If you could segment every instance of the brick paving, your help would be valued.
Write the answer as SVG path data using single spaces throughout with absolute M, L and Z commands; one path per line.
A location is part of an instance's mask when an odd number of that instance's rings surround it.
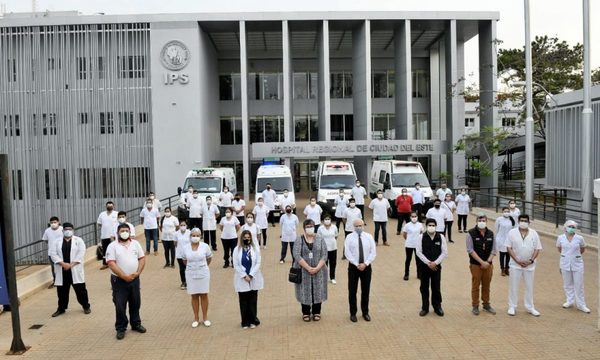
M 329 285 L 329 299 L 323 306 L 321 322 L 303 323 L 299 305 L 295 300 L 293 285 L 287 282 L 289 263 L 279 264 L 279 227 L 270 227 L 268 248 L 263 251 L 263 269 L 266 287 L 259 294 L 259 314 L 262 324 L 255 330 L 241 330 L 237 295 L 233 289 L 233 268 L 222 269 L 222 251 L 220 246 L 211 265 L 211 285 L 209 317 L 213 324 L 210 328 L 191 329 L 192 315 L 189 295 L 179 288 L 178 269 L 163 269 L 164 260 L 161 250 L 158 257 L 149 256 L 146 269 L 142 275 L 142 320 L 148 331 L 145 335 L 128 331 L 124 341 L 115 340 L 113 307 L 107 270 L 99 271 L 100 264 L 95 262 L 86 266 L 86 280 L 93 311 L 91 315 L 84 315 L 73 294 L 66 314 L 56 318 L 49 317 L 56 309 L 56 291 L 44 290 L 23 301 L 21 312 L 24 342 L 32 348 L 23 357 L 35 359 L 68 358 L 91 359 L 125 359 L 135 357 L 146 359 L 293 359 L 297 358 L 354 359 L 365 358 L 392 359 L 503 359 L 519 357 L 529 359 L 600 359 L 600 336 L 596 329 L 597 310 L 597 252 L 591 251 L 584 253 L 586 265 L 585 283 L 588 307 L 592 309 L 592 314 L 585 314 L 574 309 L 561 309 L 564 298 L 558 266 L 558 255 L 552 238 L 543 238 L 544 251 L 540 257 L 536 274 L 534 298 L 536 307 L 542 314 L 538 319 L 524 312 L 521 293 L 516 317 L 506 315 L 508 278 L 500 276 L 496 268 L 492 284 L 492 304 L 499 313 L 495 316 L 485 313 L 475 317 L 470 311 L 470 278 L 463 234 L 454 233 L 455 244 L 449 244 L 449 257 L 443 264 L 442 286 L 444 317 L 439 317 L 432 312 L 424 318 L 418 316 L 420 305 L 419 285 L 413 266 L 410 281 L 402 281 L 404 258 L 403 240 L 395 234 L 395 218 L 388 225 L 391 247 L 377 247 L 378 255 L 374 264 L 370 311 L 373 320 L 369 324 L 360 318 L 358 323 L 350 323 L 348 311 L 346 262 L 339 260 L 337 272 L 338 285 Z M 0 318 L 0 349 L 6 350 L 11 346 L 10 317 L 4 314 Z M 34 330 L 27 329 L 34 324 L 43 324 L 42 328 Z M 368 219 L 367 231 L 373 232 L 373 223 Z M 468 224 L 475 224 L 472 216 Z

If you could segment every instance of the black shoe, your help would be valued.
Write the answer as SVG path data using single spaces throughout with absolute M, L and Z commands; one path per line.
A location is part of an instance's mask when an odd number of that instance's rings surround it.
M 454 241 L 453 240 L 449 240 L 450 243 L 454 243 Z
M 116 337 L 118 340 L 122 340 L 125 336 L 125 331 L 117 331 Z
M 173 264 L 171 264 L 170 267 L 173 268 L 176 266 Z
M 406 274 L 403 278 L 403 280 L 408 281 L 409 280 L 409 276 L 407 275 Z
M 223 266 L 223 268 L 228 268 L 229 266 L 228 262 L 227 264 L 226 262 Z
M 91 307 L 86 308 L 84 310 L 84 314 L 90 314 L 91 312 Z
M 52 317 L 56 317 L 61 315 L 65 313 L 65 310 L 58 310 L 51 315 Z
M 167 268 L 171 266 L 169 264 L 166 264 L 162 267 L 164 268 L 162 269 Z
M 444 312 L 442 308 L 441 307 L 439 308 L 434 309 L 434 311 L 437 315 L 441 317 L 444 316 Z
M 255 318 L 254 321 L 254 325 L 258 326 L 258 324 L 259 326 L 261 322 L 260 321 L 258 318 Z
M 352 315 L 351 314 L 350 319 L 352 322 L 356 322 L 358 321 L 356 315 Z
M 369 314 L 363 314 L 363 319 L 368 322 L 372 321 L 371 320 L 371 318 Z
M 141 325 L 135 326 L 137 327 L 132 327 L 132 330 L 140 333 L 146 333 L 147 330 L 146 329 L 143 325 L 139 324 Z
M 420 316 L 422 317 L 427 315 L 429 311 L 425 310 L 421 310 L 419 313 L 419 317 Z

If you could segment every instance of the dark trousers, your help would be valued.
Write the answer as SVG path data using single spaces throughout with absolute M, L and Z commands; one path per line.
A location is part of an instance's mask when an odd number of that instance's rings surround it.
M 397 228 L 397 232 L 401 232 L 403 224 L 405 223 L 409 223 L 410 221 L 410 213 L 398 213 L 398 219 Z
M 185 272 L 186 265 L 185 264 L 183 260 L 183 259 L 178 258 L 177 261 L 179 268 L 179 272 L 181 283 L 184 284 L 186 283 Z
M 340 224 L 343 224 L 344 220 L 344 219 L 340 217 L 336 217 L 336 226 L 338 229 L 342 229 L 340 228 Z
M 85 309 L 90 308 L 87 291 L 85 283 L 73 284 L 72 273 L 69 269 L 68 271 L 62 270 L 63 282 L 63 286 L 56 286 L 58 298 L 58 311 L 64 311 L 68 308 L 70 291 L 71 285 L 75 292 L 78 303 Z
M 175 246 L 174 241 L 167 241 L 163 240 L 162 243 L 164 248 L 165 264 L 168 265 L 174 265 L 175 259 Z
M 423 204 L 419 203 L 417 204 L 413 204 L 412 207 L 412 211 L 415 211 L 417 214 L 419 222 L 420 221 L 421 221 L 424 215 L 423 214 Z
M 501 252 L 500 250 L 499 262 L 500 260 L 500 265 L 501 269 L 508 269 L 509 267 L 510 256 L 509 256 L 508 252 Z
M 203 231 L 203 236 L 204 242 L 209 245 L 210 245 L 213 251 L 217 251 L 216 234 L 216 230 L 207 230 Z
M 289 243 L 290 252 L 290 255 L 293 262 L 293 250 L 294 242 L 290 242 L 282 241 L 281 255 L 280 260 L 285 260 L 288 246 Z
M 191 218 L 191 216 L 188 220 L 189 229 L 191 230 L 195 228 L 197 228 L 202 231 L 203 230 L 202 219 L 201 217 L 197 218 Z
M 55 280 L 55 273 L 54 264 L 51 257 L 49 255 L 48 260 L 49 258 L 49 262 L 51 269 L 53 280 L 53 284 Z
M 139 312 L 141 304 L 140 283 L 139 277 L 131 282 L 127 282 L 111 274 L 111 281 L 113 297 L 113 303 L 115 304 L 116 316 L 115 328 L 117 332 L 126 330 L 128 322 L 130 323 L 132 328 L 138 327 L 141 323 L 141 320 Z M 127 318 L 127 306 L 129 303 L 129 313 L 130 319 Z
M 275 224 L 275 217 L 274 215 L 275 211 L 279 211 L 277 210 L 270 210 L 267 217 L 269 223 L 273 225 Z
M 378 243 L 380 229 L 382 233 L 383 243 L 387 243 L 387 222 L 380 222 L 376 221 L 375 223 L 374 221 L 375 226 L 375 230 L 374 237 L 375 243 Z
M 357 267 L 352 264 L 349 264 L 348 271 L 348 280 L 349 302 L 350 315 L 356 315 L 357 311 L 357 297 L 358 283 L 360 279 L 361 291 L 361 310 L 363 315 L 369 314 L 369 300 L 370 286 L 372 274 L 372 270 L 371 266 L 367 266 L 363 271 L 359 271 Z
M 232 260 L 233 252 L 233 251 L 236 246 L 237 238 L 232 238 L 234 239 L 221 239 L 223 247 L 224 254 L 223 255 L 224 264 L 228 266 L 229 266 L 230 262 L 230 257 L 231 259 L 231 264 L 233 264 L 233 258 Z
M 159 232 L 157 228 L 155 229 L 144 229 L 144 231 L 146 242 L 146 251 L 149 252 L 150 250 L 150 246 L 152 240 L 153 242 L 153 248 L 154 252 L 158 252 L 158 236 Z
M 328 251 L 328 255 L 327 266 L 329 267 L 329 271 L 330 279 L 333 280 L 335 279 L 335 272 L 337 260 L 337 250 L 331 250 L 333 251 Z
M 420 268 L 419 273 L 421 283 L 420 284 L 420 289 L 422 300 L 422 310 L 429 311 L 429 305 L 430 287 L 431 289 L 431 304 L 434 309 L 441 308 L 442 298 L 440 289 L 441 277 L 441 266 L 438 265 L 437 271 L 431 270 L 428 266 L 417 260 Z
M 445 226 L 444 233 L 448 241 L 452 242 L 452 229 L 453 221 L 445 221 Z
M 467 231 L 467 221 L 468 215 L 460 215 L 459 213 L 458 218 L 458 229 L 459 231 L 462 229 L 466 231 Z
M 239 292 L 239 302 L 241 317 L 241 327 L 248 327 L 253 324 L 258 325 L 256 321 L 257 317 L 257 298 L 258 290 L 253 290 L 245 292 Z
M 105 239 L 101 239 L 102 250 L 102 254 L 103 258 L 102 261 L 103 265 L 106 265 L 106 258 L 105 260 L 106 255 L 106 251 L 108 247 L 111 242 L 111 239 L 109 238 Z
M 410 263 L 411 263 L 413 254 L 415 255 L 415 262 L 417 271 L 417 275 L 419 278 L 419 265 L 418 263 L 419 261 L 416 255 L 416 249 L 414 248 L 405 248 L 406 257 L 405 264 L 405 270 L 404 274 L 405 276 L 409 276 Z
M 245 216 L 236 216 L 240 224 L 240 227 L 244 225 L 245 223 Z
M 362 205 L 358 205 L 357 203 L 356 207 L 359 209 L 360 209 L 363 221 L 365 220 L 365 214 L 364 210 L 365 206 L 364 204 Z
M 301 304 L 302 314 L 305 315 L 315 315 L 320 315 L 321 311 L 321 302 L 316 304 L 309 305 L 305 304 Z
M 263 246 L 266 246 L 267 242 L 267 228 L 263 229 L 261 229 L 261 233 L 262 243 Z

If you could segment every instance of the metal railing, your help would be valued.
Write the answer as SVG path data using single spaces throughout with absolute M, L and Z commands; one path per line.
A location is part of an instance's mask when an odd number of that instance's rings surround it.
M 28 244 L 18 247 L 14 249 L 15 255 L 15 263 L 20 268 L 16 271 L 21 271 L 32 265 L 36 265 L 49 264 L 47 242 L 40 239 Z M 94 246 L 100 242 L 99 230 L 95 221 L 81 226 L 74 229 L 75 236 L 81 237 L 84 241 L 87 247 Z M 179 195 L 173 195 L 160 200 L 163 209 L 170 206 L 175 214 L 179 199 Z M 142 206 L 125 211 L 127 212 L 127 221 L 136 226 L 140 221 L 140 214 Z
M 536 219 L 545 221 L 554 224 L 556 228 L 563 225 L 567 219 L 576 221 L 579 225 L 580 230 L 586 233 L 597 233 L 597 213 L 583 211 L 579 208 L 566 205 L 566 198 L 560 198 L 548 195 L 541 194 L 544 201 L 537 201 L 529 202 L 524 200 L 519 196 L 510 196 L 493 194 L 493 189 L 486 189 L 485 188 L 470 191 L 473 206 L 477 207 L 493 209 L 497 212 L 500 212 L 502 208 L 508 206 L 509 200 L 514 200 L 521 213 L 525 213 L 524 209 L 533 209 L 528 215 L 532 219 Z M 547 202 L 548 198 L 552 201 Z M 568 199 L 572 201 L 577 199 Z

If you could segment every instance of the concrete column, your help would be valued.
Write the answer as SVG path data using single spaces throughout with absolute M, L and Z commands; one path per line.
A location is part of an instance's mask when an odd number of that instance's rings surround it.
M 283 106 L 284 128 L 284 141 L 288 143 L 293 141 L 293 87 L 292 83 L 293 79 L 293 71 L 291 45 L 291 34 L 288 21 L 284 20 L 282 23 L 282 34 L 283 76 Z M 285 164 L 291 168 L 291 159 L 286 157 Z
M 240 21 L 239 26 L 240 56 L 240 68 L 241 90 L 241 107 L 242 129 L 242 150 L 243 172 L 244 197 L 245 201 L 249 201 L 250 197 L 250 153 L 249 128 L 248 87 L 248 75 L 247 52 L 246 30 L 245 21 Z
M 410 20 L 405 20 L 401 25 L 394 30 L 394 50 L 395 84 L 395 139 L 413 139 L 412 128 L 412 91 L 411 38 L 411 25 Z
M 496 21 L 479 21 L 479 72 L 480 94 L 480 133 L 484 127 L 496 128 L 497 109 L 495 106 L 497 90 L 497 81 L 496 77 L 497 69 L 497 59 L 495 51 L 494 42 L 496 35 Z M 495 170 L 491 176 L 480 177 L 480 186 L 483 188 L 494 188 L 491 193 L 496 195 L 498 183 L 497 158 L 497 153 L 489 154 L 483 150 L 480 154 L 480 158 L 482 162 L 488 162 L 490 167 Z M 490 137 L 491 134 L 484 134 Z
M 457 33 L 457 24 L 456 20 L 450 20 L 447 26 L 445 40 L 446 96 L 446 138 L 448 142 L 447 155 L 447 171 L 451 177 L 447 184 L 452 188 L 456 188 L 464 184 L 465 164 L 465 157 L 464 152 L 453 152 L 453 144 L 457 143 L 462 137 L 464 133 L 464 117 L 460 118 L 461 108 L 464 114 L 464 101 L 460 89 L 462 88 L 464 81 L 459 79 L 459 73 L 458 69 L 460 65 L 459 52 L 463 53 L 464 46 L 458 46 Z
M 370 33 L 370 21 L 366 20 L 353 30 L 352 41 L 352 50 L 353 56 L 352 60 L 353 80 L 353 103 L 354 125 L 354 140 L 371 140 L 372 134 L 371 108 L 372 104 L 371 93 L 371 56 Z M 371 161 L 371 157 L 355 157 L 354 163 L 358 178 L 367 185 L 370 171 Z
M 330 110 L 331 106 L 330 97 L 330 68 L 329 45 L 329 28 L 328 20 L 323 20 L 322 24 L 319 29 L 318 40 L 319 40 L 318 59 L 319 66 L 318 79 L 318 130 L 319 132 L 318 137 L 319 141 L 331 141 L 331 129 Z
M 443 96 L 445 89 L 445 80 L 440 80 L 445 78 L 444 72 L 441 68 L 441 61 L 440 44 L 436 43 L 429 49 L 430 59 L 430 86 L 431 90 L 430 97 L 430 131 L 431 139 L 442 139 L 442 135 L 440 132 L 440 124 L 443 117 L 445 117 L 445 96 Z M 428 174 L 431 179 L 437 179 L 441 170 L 441 155 L 431 155 L 431 174 Z M 441 111 L 442 107 L 444 111 Z

